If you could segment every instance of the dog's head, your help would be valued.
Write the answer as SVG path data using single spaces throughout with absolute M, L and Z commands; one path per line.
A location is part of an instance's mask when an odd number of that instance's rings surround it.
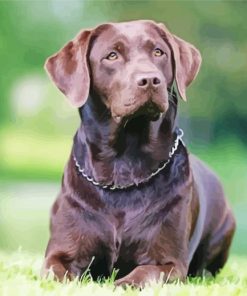
M 133 22 L 103 24 L 91 30 L 85 30 L 81 32 L 58 52 L 47 60 L 45 66 L 51 78 L 57 86 L 68 98 L 74 106 L 79 107 L 85 104 L 90 91 L 98 94 L 98 96 L 110 111 L 115 121 L 120 122 L 123 118 L 137 114 L 143 113 L 153 120 L 157 119 L 161 113 L 166 112 L 169 106 L 167 89 L 175 82 L 177 93 L 182 99 L 186 101 L 186 88 L 195 78 L 200 68 L 201 58 L 199 51 L 192 45 L 170 33 L 163 24 L 158 24 L 152 21 L 131 21 Z

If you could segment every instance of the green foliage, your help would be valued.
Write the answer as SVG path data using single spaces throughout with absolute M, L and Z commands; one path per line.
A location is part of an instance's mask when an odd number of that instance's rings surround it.
M 186 296 L 197 295 L 205 296 L 208 295 L 228 295 L 237 296 L 246 295 L 247 283 L 246 265 L 247 261 L 246 257 L 232 257 L 219 275 L 215 278 L 208 277 L 188 279 L 186 284 L 178 283 L 162 285 L 161 283 L 153 283 L 147 286 L 142 290 L 135 289 L 128 287 L 125 289 L 114 286 L 114 275 L 109 279 L 96 283 L 91 281 L 89 277 L 84 277 L 81 281 L 75 280 L 71 282 L 66 282 L 60 283 L 53 281 L 51 276 L 46 279 L 42 279 L 39 275 L 42 264 L 42 256 L 33 255 L 19 251 L 11 254 L 0 253 L 0 295 L 5 296 L 13 296 L 23 295 L 27 296 L 40 295 L 97 295 L 102 296 L 107 295 L 121 295 L 126 296 L 145 295 L 149 296 L 168 295 Z

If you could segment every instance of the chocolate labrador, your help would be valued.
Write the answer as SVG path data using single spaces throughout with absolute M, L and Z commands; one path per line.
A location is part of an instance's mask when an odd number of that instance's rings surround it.
M 44 273 L 52 269 L 57 279 L 80 277 L 89 268 L 93 279 L 109 276 L 114 268 L 118 270 L 116 285 L 130 284 L 141 286 L 152 280 L 156 281 L 161 279 L 165 281 L 184 280 L 187 275 L 198 276 L 205 269 L 215 275 L 223 266 L 227 259 L 230 245 L 235 229 L 235 220 L 226 200 L 221 185 L 213 172 L 194 156 L 189 154 L 182 140 L 182 130 L 175 127 L 175 121 L 177 110 L 178 98 L 186 100 L 186 88 L 195 78 L 200 68 L 201 58 L 199 51 L 192 45 L 170 33 L 164 25 L 149 21 L 133 21 L 122 23 L 110 23 L 101 25 L 91 30 L 84 30 L 58 52 L 47 60 L 45 67 L 54 83 L 79 110 L 81 124 L 75 135 L 71 154 L 64 172 L 61 191 L 52 208 L 51 217 L 51 235 L 46 252 L 44 266 Z

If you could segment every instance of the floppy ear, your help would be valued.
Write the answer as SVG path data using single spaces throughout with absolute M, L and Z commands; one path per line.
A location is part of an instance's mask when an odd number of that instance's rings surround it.
M 186 101 L 186 89 L 196 77 L 199 71 L 201 63 L 201 55 L 198 49 L 196 49 L 193 45 L 174 35 L 170 33 L 166 27 L 162 24 L 159 24 L 166 36 L 167 40 L 170 45 L 172 49 L 174 60 L 175 67 L 174 72 L 174 76 L 178 92 L 178 93 L 183 100 Z
M 201 63 L 201 55 L 199 51 L 191 44 L 185 41 L 174 35 L 173 34 L 173 39 L 171 42 L 173 49 L 175 64 L 175 72 L 176 70 L 175 77 L 178 91 L 182 99 L 186 102 L 186 87 L 190 85 L 191 83 L 196 77 L 199 71 Z
M 90 83 L 90 79 L 88 66 L 87 59 L 87 54 L 91 32 L 90 30 L 86 30 L 81 32 L 71 41 L 64 46 L 59 52 L 52 56 L 47 59 L 45 64 L 45 68 L 48 73 L 50 77 L 57 87 L 61 90 L 74 106 L 81 107 L 86 101 L 89 93 Z

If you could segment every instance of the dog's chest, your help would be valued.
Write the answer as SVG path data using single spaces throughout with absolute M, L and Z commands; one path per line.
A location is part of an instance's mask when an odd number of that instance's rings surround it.
M 128 258 L 135 261 L 140 260 L 140 256 L 146 255 L 151 244 L 157 240 L 161 234 L 162 230 L 166 223 L 166 220 L 171 218 L 175 207 L 180 200 L 177 196 L 177 190 L 174 191 L 171 185 L 168 189 L 162 181 L 163 175 L 157 177 L 157 182 L 152 182 L 150 186 L 145 186 L 136 190 L 129 190 L 129 192 L 115 194 L 116 192 L 111 193 L 103 197 L 105 203 L 107 208 L 105 212 L 105 219 L 109 221 L 112 228 L 113 250 L 117 258 L 120 257 Z

